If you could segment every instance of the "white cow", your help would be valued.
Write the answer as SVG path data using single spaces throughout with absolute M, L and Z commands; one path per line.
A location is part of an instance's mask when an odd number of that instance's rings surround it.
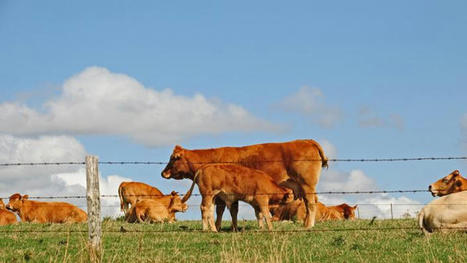
M 426 236 L 436 230 L 440 230 L 441 232 L 458 231 L 463 231 L 467 232 L 467 191 L 449 194 L 432 201 L 424 207 L 423 207 L 418 216 L 419 225 Z

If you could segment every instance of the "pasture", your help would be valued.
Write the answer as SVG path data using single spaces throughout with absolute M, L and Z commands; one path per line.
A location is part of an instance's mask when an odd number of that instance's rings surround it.
M 399 219 L 397 220 L 374 220 L 336 221 L 319 223 L 310 231 L 303 231 L 302 224 L 297 222 L 274 222 L 274 232 L 258 231 L 256 221 L 238 221 L 243 231 L 237 233 L 227 232 L 230 222 L 223 221 L 223 232 L 217 233 L 201 232 L 201 221 L 181 221 L 171 224 L 130 224 L 117 220 L 103 220 L 103 262 L 285 262 L 467 262 L 467 235 L 463 233 L 447 234 L 434 234 L 428 238 L 422 235 L 414 219 Z M 60 225 L 56 224 L 23 224 L 0 227 L 0 262 L 88 262 L 88 251 L 86 245 L 88 238 L 87 224 Z

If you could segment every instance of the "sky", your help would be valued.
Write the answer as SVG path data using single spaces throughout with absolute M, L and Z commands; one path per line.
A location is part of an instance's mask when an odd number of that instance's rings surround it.
M 0 163 L 82 161 L 86 155 L 97 155 L 101 161 L 167 161 L 175 145 L 196 149 L 287 141 L 297 139 L 314 139 L 322 145 L 330 158 L 387 158 L 467 156 L 467 31 L 466 1 L 292 1 L 234 1 L 81 1 L 72 3 L 60 1 L 0 1 Z M 331 162 L 329 169 L 323 171 L 317 189 L 322 191 L 341 191 L 427 189 L 429 184 L 457 169 L 463 174 L 467 167 L 466 160 L 376 163 L 355 163 Z M 85 195 L 85 168 L 78 165 L 64 166 L 0 167 L 0 197 L 5 198 L 16 192 L 40 196 Z M 360 217 L 388 218 L 389 203 L 395 203 L 397 217 L 407 212 L 414 216 L 421 206 L 433 199 L 429 193 L 369 195 L 323 195 L 318 198 L 326 204 L 359 204 Z M 173 190 L 185 193 L 192 181 L 165 180 L 159 175 L 165 165 L 100 165 L 102 194 L 116 194 L 120 182 L 130 180 L 149 183 L 167 193 Z M 181 219 L 200 219 L 199 198 L 192 197 L 188 212 L 176 215 Z M 117 199 L 103 200 L 103 215 L 120 216 Z M 240 209 L 240 218 L 253 218 L 251 209 L 244 204 Z M 84 207 L 84 200 L 69 201 Z

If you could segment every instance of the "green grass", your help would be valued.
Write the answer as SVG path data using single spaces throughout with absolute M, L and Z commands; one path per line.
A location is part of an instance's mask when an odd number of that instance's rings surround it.
M 274 223 L 275 232 L 259 231 L 255 221 L 245 221 L 239 222 L 244 231 L 237 233 L 228 232 L 229 222 L 223 222 L 224 231 L 220 233 L 201 232 L 201 221 L 183 221 L 172 224 L 129 224 L 119 221 L 105 220 L 103 224 L 103 262 L 284 262 L 467 262 L 467 234 L 462 233 L 442 234 L 434 234 L 428 238 L 424 237 L 413 219 L 403 220 L 377 220 L 372 223 L 368 220 L 341 221 L 318 223 L 312 231 L 303 231 L 301 223 L 281 222 Z M 88 262 L 87 235 L 87 224 L 64 225 L 50 224 L 19 224 L 0 228 L 0 262 Z M 375 229 L 387 228 L 385 231 Z

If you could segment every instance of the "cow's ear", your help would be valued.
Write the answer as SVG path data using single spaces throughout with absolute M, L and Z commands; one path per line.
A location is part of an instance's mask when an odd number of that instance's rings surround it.
M 183 147 L 179 145 L 176 145 L 174 148 L 174 152 L 182 151 L 183 149 Z
M 359 205 L 355 205 L 354 207 L 353 205 L 353 209 L 356 209 L 358 206 Z
M 172 191 L 171 194 L 173 196 L 177 195 L 178 193 L 179 192 Z
M 29 199 L 29 195 L 23 195 L 22 198 L 24 200 Z

